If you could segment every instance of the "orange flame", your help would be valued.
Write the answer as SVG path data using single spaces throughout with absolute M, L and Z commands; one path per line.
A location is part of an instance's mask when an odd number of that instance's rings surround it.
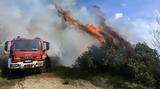
M 93 24 L 89 23 L 90 24 L 84 24 L 86 25 L 82 24 L 79 20 L 77 20 L 71 16 L 68 12 L 64 10 L 60 7 L 56 5 L 55 6 L 56 10 L 57 8 L 58 15 L 62 17 L 64 21 L 70 24 L 75 26 L 76 27 L 77 27 L 82 30 L 86 32 L 96 38 L 99 42 L 103 44 L 104 43 L 106 42 L 106 37 L 112 38 L 110 39 L 112 40 L 114 44 L 124 44 L 128 43 L 127 44 L 129 43 L 121 37 L 114 31 L 104 22 L 103 22 L 100 24 L 104 27 L 104 31 L 108 34 L 106 34 L 103 32 L 101 32 L 97 26 Z
M 89 23 L 90 24 L 86 24 L 85 27 L 88 28 L 84 30 L 86 30 L 97 39 L 102 43 L 105 43 L 105 38 L 101 33 L 99 29 L 96 25 Z
M 69 13 L 56 5 L 55 5 L 59 16 L 62 16 L 64 21 L 75 26 L 84 31 L 95 37 L 99 42 L 104 43 L 105 43 L 105 38 L 96 25 L 92 24 L 85 24 L 87 25 L 82 24 L 79 20 L 74 19 L 70 14 L 69 16 Z

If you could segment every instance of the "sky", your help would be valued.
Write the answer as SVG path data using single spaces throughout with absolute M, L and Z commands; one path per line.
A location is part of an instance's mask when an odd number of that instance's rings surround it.
M 87 6 L 96 5 L 100 7 L 105 14 L 106 12 L 106 17 L 109 16 L 109 17 L 113 17 L 115 19 L 121 19 L 119 18 L 125 19 L 129 19 L 134 20 L 138 19 L 151 20 L 155 17 L 155 13 L 156 15 L 160 10 L 160 5 L 159 7 L 160 0 L 68 0 L 71 1 L 75 1 L 77 8 L 82 8 L 80 7 Z M 44 5 L 47 5 L 48 1 L 48 0 L 14 0 L 19 7 L 27 11 L 35 5 L 32 1 L 37 2 L 41 1 Z M 27 3 L 24 3 L 25 2 Z
M 154 14 L 160 11 L 160 5 L 159 7 L 160 0 L 75 0 L 77 8 L 80 8 L 84 6 L 96 5 L 100 7 L 101 7 L 102 11 L 104 11 L 107 15 L 115 17 L 118 16 L 118 18 L 122 18 L 121 17 L 129 19 L 136 19 L 138 18 L 150 20 L 156 15 Z M 33 1 L 37 2 L 39 1 L 43 2 L 44 5 L 47 5 L 48 1 L 49 0 L 14 0 L 18 5 L 20 7 L 23 9 L 27 10 L 26 11 L 34 5 L 33 2 Z M 27 3 L 24 3 L 25 2 Z
M 96 5 L 100 7 L 105 14 L 105 16 L 107 19 L 110 25 L 125 38 L 128 40 L 132 40 L 130 41 L 135 44 L 135 43 L 140 42 L 145 42 L 150 46 L 154 48 L 152 42 L 153 39 L 151 35 L 152 30 L 154 30 L 156 26 L 157 27 L 158 27 L 156 22 L 155 21 L 156 18 L 160 16 L 160 5 L 159 7 L 160 0 L 77 0 L 77 7 L 79 8 L 83 6 L 85 6 Z M 131 36 L 128 36 L 129 35 Z
M 50 53 L 56 55 L 60 56 L 66 65 L 72 64 L 73 60 L 77 58 L 80 54 L 87 50 L 91 45 L 96 45 L 98 42 L 92 37 L 82 32 L 73 26 L 68 25 L 64 24 L 57 14 L 57 12 L 54 7 L 53 3 L 49 3 L 48 1 L 55 1 L 62 7 L 66 10 L 78 20 L 84 24 L 89 22 L 90 23 L 96 23 L 95 17 L 91 17 L 96 13 L 93 11 L 89 11 L 88 7 L 95 5 L 100 7 L 107 24 L 122 37 L 134 45 L 138 42 L 146 42 L 149 46 L 155 48 L 152 44 L 152 38 L 151 34 L 153 27 L 160 28 L 160 25 L 158 26 L 155 21 L 155 17 L 160 16 L 160 5 L 159 7 L 160 0 L 0 0 L 0 37 L 3 42 L 19 35 L 24 36 L 37 36 L 49 41 L 54 49 L 51 48 Z
M 92 5 L 97 5 L 101 7 L 104 12 L 108 13 L 108 14 L 113 16 L 117 13 L 122 13 L 125 19 L 126 18 L 135 19 L 139 18 L 144 19 L 152 19 L 156 12 L 160 10 L 160 5 L 159 7 L 160 0 L 77 0 L 77 4 L 79 7 L 85 5 L 87 6 Z
M 86 20 L 89 16 L 89 15 L 93 13 L 87 14 L 86 15 L 87 10 L 84 8 L 82 7 L 88 7 L 92 5 L 96 5 L 100 7 L 104 14 L 105 19 L 106 17 L 106 22 L 117 32 L 122 36 L 133 43 L 142 42 L 144 41 L 145 42 L 152 46 L 152 38 L 151 33 L 150 35 L 153 26 L 156 25 L 155 21 L 155 17 L 160 16 L 160 5 L 159 7 L 160 0 L 71 0 L 65 1 L 67 0 L 61 0 L 63 3 L 64 1 L 63 5 L 66 4 L 66 6 L 69 5 L 73 5 L 68 3 L 75 3 L 75 8 L 80 11 L 77 15 L 81 16 L 81 18 L 77 17 L 80 21 Z M 4 7 L 9 6 L 11 9 L 13 4 L 16 8 L 17 12 L 22 11 L 19 13 L 27 16 L 29 14 L 33 15 L 32 12 L 37 13 L 34 11 L 41 12 L 41 9 L 45 10 L 45 7 L 47 10 L 48 6 L 48 0 L 1 0 L 0 2 L 1 8 L 4 4 Z M 31 10 L 35 8 L 34 7 L 38 8 L 39 9 Z M 71 10 L 70 10 L 70 12 L 76 12 Z M 55 0 L 55 1 L 59 1 L 60 3 L 60 0 Z M 15 15 L 17 16 L 16 12 Z M 17 8 L 18 6 L 18 10 Z

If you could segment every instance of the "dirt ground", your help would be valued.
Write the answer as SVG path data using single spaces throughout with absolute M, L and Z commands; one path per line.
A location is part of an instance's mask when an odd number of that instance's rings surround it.
M 5 86 L 1 88 L 4 89 L 102 89 L 100 88 L 95 86 L 89 82 L 84 80 L 70 80 L 70 83 L 68 84 L 66 83 L 65 85 L 65 82 L 66 80 L 54 75 L 55 74 L 49 73 L 42 73 L 44 74 L 33 75 L 25 77 L 26 78 L 22 81 L 17 82 L 14 86 L 9 87 Z

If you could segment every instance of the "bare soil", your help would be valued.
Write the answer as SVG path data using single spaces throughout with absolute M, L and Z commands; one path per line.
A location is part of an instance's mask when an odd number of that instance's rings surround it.
M 53 73 L 43 73 L 41 74 L 28 76 L 26 77 L 25 78 L 23 81 L 18 81 L 14 86 L 8 87 L 2 87 L 2 89 L 102 89 L 100 88 L 95 86 L 89 82 L 85 80 L 72 80 L 68 81 L 71 83 L 65 84 L 65 82 L 66 80 L 54 75 Z

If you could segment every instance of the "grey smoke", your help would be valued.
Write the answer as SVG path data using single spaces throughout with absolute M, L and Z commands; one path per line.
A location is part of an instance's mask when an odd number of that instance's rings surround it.
M 74 0 L 1 0 L 0 3 L 0 39 L 4 44 L 4 41 L 13 39 L 14 37 L 19 36 L 25 37 L 29 38 L 30 36 L 32 38 L 37 36 L 41 38 L 50 42 L 51 46 L 49 53 L 50 56 L 57 56 L 61 58 L 61 63 L 68 66 L 72 65 L 78 56 L 80 56 L 83 52 L 87 50 L 89 46 L 94 45 L 98 45 L 98 41 L 96 40 L 91 36 L 71 25 L 64 23 L 62 19 L 58 17 L 56 9 L 54 7 L 53 3 L 55 3 L 63 8 L 76 18 L 78 19 L 85 24 L 86 23 L 91 22 L 95 24 L 99 25 L 99 20 L 103 20 L 103 18 L 99 18 L 99 16 L 107 16 L 103 14 L 105 13 L 99 13 L 98 8 L 97 13 L 91 11 L 90 8 L 83 6 L 77 9 L 76 6 L 76 1 Z M 112 30 L 114 30 L 131 42 L 146 41 L 144 35 L 141 35 L 141 29 L 137 31 L 137 26 L 133 26 L 135 24 L 125 23 L 125 21 L 112 21 L 110 25 L 115 28 Z M 48 3 L 44 4 L 44 1 Z M 21 6 L 23 5 L 24 7 Z
M 81 18 L 78 16 L 83 16 L 87 18 L 88 17 L 84 15 L 89 13 L 87 13 L 87 12 L 83 14 L 74 8 L 75 6 L 75 1 L 73 0 L 65 1 L 67 0 L 50 0 L 48 4 L 46 5 L 43 4 L 42 0 L 1 0 L 0 3 L 0 33 L 4 35 L 0 35 L 0 38 L 3 42 L 7 40 L 10 40 L 16 37 L 16 36 L 20 36 L 28 38 L 39 37 L 50 42 L 51 46 L 51 48 L 49 51 L 49 55 L 52 56 L 56 56 L 60 57 L 61 61 L 61 63 L 67 66 L 69 66 L 73 64 L 78 56 L 80 56 L 83 52 L 87 50 L 89 46 L 93 45 L 97 45 L 99 43 L 94 38 L 75 27 L 64 23 L 62 19 L 58 17 L 55 7 L 54 9 L 53 1 L 57 1 L 55 2 L 67 10 L 69 10 L 73 12 L 71 14 L 78 18 Z M 28 8 L 21 8 L 17 2 L 23 4 Z M 81 13 L 82 15 L 79 14 Z
M 139 18 L 135 19 L 132 19 L 124 17 L 123 19 L 113 19 L 115 18 L 111 16 L 107 11 L 107 10 L 106 8 L 106 13 L 103 12 L 99 6 L 93 5 L 91 6 L 90 7 L 89 5 L 88 10 L 91 14 L 92 12 L 91 16 L 96 19 L 94 19 L 96 23 L 99 27 L 102 32 L 103 28 L 102 26 L 101 28 L 102 23 L 100 22 L 104 22 L 108 24 L 112 29 L 114 31 L 117 33 L 118 33 L 118 35 L 122 37 L 126 40 L 132 43 L 133 44 L 135 44 L 139 42 L 146 42 L 150 47 L 154 48 L 152 44 L 153 40 L 153 38 L 151 34 L 151 32 L 155 29 L 152 29 L 157 27 L 157 25 L 155 21 L 150 21 L 143 19 Z

